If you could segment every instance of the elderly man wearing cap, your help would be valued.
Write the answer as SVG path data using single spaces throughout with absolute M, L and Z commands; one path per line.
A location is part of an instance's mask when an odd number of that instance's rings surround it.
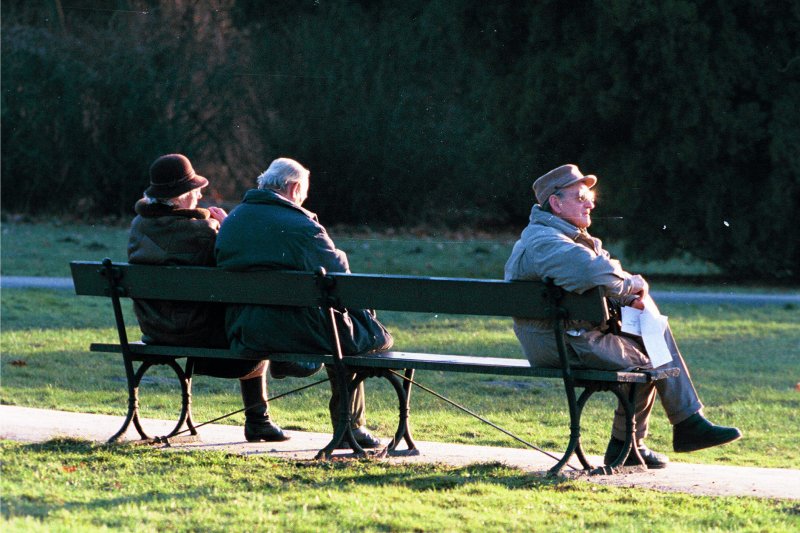
M 595 196 L 592 190 L 598 179 L 592 175 L 583 175 L 576 165 L 568 164 L 554 169 L 537 179 L 532 186 L 538 203 L 532 208 L 528 225 L 515 245 L 505 267 L 505 280 L 550 279 L 565 290 L 580 293 L 601 286 L 612 304 L 644 309 L 643 299 L 648 298 L 649 286 L 642 276 L 628 273 L 603 249 L 601 240 L 592 237 L 587 230 L 591 223 L 591 213 L 595 206 Z M 738 429 L 713 425 L 701 415 L 703 406 L 693 386 L 690 375 L 669 328 L 664 335 L 673 360 L 666 365 L 681 368 L 679 376 L 639 388 L 636 400 L 636 445 L 648 468 L 663 468 L 668 464 L 668 458 L 647 448 L 643 441 L 647 435 L 649 416 L 657 391 L 663 407 L 673 427 L 673 447 L 676 452 L 689 452 L 727 443 L 742 437 Z M 580 322 L 568 322 L 565 337 L 571 364 L 578 368 L 617 370 L 653 367 L 640 339 L 616 334 L 606 329 L 605 325 Z M 514 330 L 531 365 L 542 367 L 559 367 L 560 363 L 551 324 L 545 321 L 514 318 Z M 607 464 L 619 455 L 625 440 L 625 418 L 623 409 L 618 407 L 613 421 L 611 438 L 604 458 Z M 636 464 L 636 459 L 631 455 L 625 464 Z
M 180 154 L 170 154 L 157 158 L 150 168 L 150 185 L 135 206 L 136 216 L 131 225 L 128 246 L 128 262 L 141 264 L 215 266 L 214 247 L 221 222 L 225 220 L 227 213 L 219 207 L 200 208 L 197 201 L 202 197 L 201 190 L 209 184 L 208 180 L 196 174 L 188 158 Z M 156 300 L 136 300 L 133 305 L 145 343 L 228 347 L 224 326 L 224 309 L 219 306 Z M 246 419 L 244 434 L 247 441 L 282 441 L 289 438 L 269 417 L 267 398 L 265 361 L 241 360 L 218 361 L 200 359 L 195 366 L 196 373 L 225 378 L 239 378 Z

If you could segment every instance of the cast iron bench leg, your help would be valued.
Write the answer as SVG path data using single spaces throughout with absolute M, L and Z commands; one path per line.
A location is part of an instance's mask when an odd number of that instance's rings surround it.
M 645 465 L 634 444 L 635 440 L 635 405 L 634 401 L 637 383 L 625 384 L 613 384 L 583 383 L 584 390 L 576 403 L 574 421 L 571 416 L 570 440 L 564 454 L 557 464 L 549 470 L 549 475 L 559 475 L 573 454 L 577 456 L 583 467 L 592 474 L 613 474 L 615 469 L 619 469 L 624 463 L 630 453 L 635 453 L 639 460 L 640 465 L 639 469 Z M 610 464 L 599 468 L 594 468 L 585 456 L 580 439 L 580 420 L 585 405 L 590 397 L 597 391 L 611 391 L 617 397 L 625 412 L 626 418 L 626 438 L 621 452 Z M 623 389 L 627 389 L 627 395 Z
M 177 423 L 174 427 L 164 438 L 172 438 L 181 431 L 185 423 L 191 434 L 180 439 L 184 441 L 192 441 L 197 440 L 198 433 L 191 418 L 191 380 L 193 369 L 193 361 L 187 362 L 186 372 L 182 369 L 174 359 L 170 358 L 165 360 L 142 362 L 134 374 L 132 387 L 129 387 L 129 407 L 127 416 L 120 429 L 108 442 L 118 442 L 127 431 L 132 422 L 142 441 L 153 441 L 154 439 L 145 432 L 140 420 L 138 393 L 142 378 L 151 367 L 157 365 L 167 365 L 174 371 L 181 385 L 181 409 Z
M 646 467 L 643 459 L 639 453 L 637 448 L 634 444 L 636 427 L 635 416 L 635 398 L 637 387 L 637 383 L 624 384 L 618 383 L 608 389 L 616 395 L 625 412 L 626 418 L 626 435 L 625 442 L 619 455 L 609 464 L 599 468 L 594 469 L 590 473 L 594 475 L 599 474 L 613 474 L 622 470 L 631 472 L 642 471 L 646 471 Z M 639 466 L 624 467 L 624 462 L 632 452 L 638 458 Z
M 409 455 L 415 455 L 419 453 L 411 436 L 409 426 L 410 398 L 410 387 L 414 369 L 405 369 L 405 379 L 400 379 L 392 369 L 362 369 L 356 373 L 356 377 L 350 387 L 353 394 L 359 384 L 369 377 L 378 377 L 386 379 L 393 387 L 398 399 L 398 424 L 394 436 L 388 445 L 375 455 L 381 458 L 388 453 L 394 451 L 401 440 L 405 440 L 408 449 L 402 453 Z
M 195 361 L 190 356 L 187 360 L 182 381 L 184 385 L 183 390 L 183 399 L 184 397 L 181 416 L 184 419 L 191 436 L 197 436 L 198 432 L 194 424 L 191 411 L 192 403 L 191 399 L 192 393 L 191 391 L 194 366 Z
M 348 385 L 343 366 L 337 365 L 336 380 L 336 385 L 339 389 L 339 419 L 330 442 L 316 454 L 315 460 L 330 459 L 335 449 L 345 438 L 348 440 L 353 451 L 358 456 L 366 456 L 366 452 L 356 441 L 352 431 L 351 422 L 352 418 L 350 407 L 352 403 L 355 390 Z
M 577 449 L 580 447 L 580 417 L 582 409 L 576 402 L 576 406 L 570 405 L 570 435 L 567 447 L 561 459 L 548 471 L 548 475 L 553 476 L 559 475 Z M 582 463 L 585 459 L 582 453 L 578 456 Z M 585 403 L 584 395 L 581 396 Z
M 401 440 L 405 440 L 407 449 L 401 453 L 405 455 L 418 455 L 419 451 L 411 435 L 410 426 L 410 397 L 413 383 L 414 369 L 406 369 L 402 380 L 391 370 L 386 371 L 381 375 L 392 383 L 398 396 L 398 425 L 397 430 L 392 440 L 386 448 L 386 452 L 394 452 L 399 444 Z
M 415 370 L 412 368 L 410 369 L 406 369 L 404 374 L 403 387 L 405 394 L 405 403 L 401 408 L 406 420 L 406 430 L 403 437 L 406 442 L 407 448 L 409 451 L 418 450 L 412 437 L 409 422 L 410 424 L 410 401 L 414 375 Z
M 130 427 L 132 421 L 143 439 L 148 438 L 142 432 L 138 417 L 138 409 L 139 405 L 138 394 L 138 382 L 134 373 L 132 363 L 127 356 L 123 354 L 124 363 L 126 372 L 126 379 L 128 387 L 128 410 L 124 421 L 121 427 L 113 436 L 109 438 L 108 442 L 113 443 L 120 441 Z

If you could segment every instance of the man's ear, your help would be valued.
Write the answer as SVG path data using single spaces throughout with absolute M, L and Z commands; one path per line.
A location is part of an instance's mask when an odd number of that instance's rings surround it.
M 298 190 L 300 185 L 298 182 L 289 183 L 286 190 L 288 198 L 294 202 L 297 203 L 296 197 L 297 199 L 299 192 Z
M 550 206 L 552 213 L 558 215 L 561 211 L 561 201 L 556 195 L 552 195 L 548 198 L 548 202 Z

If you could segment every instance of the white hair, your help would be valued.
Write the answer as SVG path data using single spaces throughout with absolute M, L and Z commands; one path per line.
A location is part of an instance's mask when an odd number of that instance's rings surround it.
M 195 189 L 193 189 L 179 196 L 171 198 L 155 198 L 147 195 L 145 191 L 144 196 L 146 203 L 150 205 L 155 204 L 161 204 L 169 206 L 174 207 L 178 205 L 191 195 L 193 194 Z
M 259 189 L 264 189 L 269 188 L 283 191 L 287 190 L 289 185 L 293 183 L 299 183 L 309 178 L 310 171 L 294 160 L 287 158 L 278 158 L 272 162 L 269 166 L 257 179 L 257 184 Z

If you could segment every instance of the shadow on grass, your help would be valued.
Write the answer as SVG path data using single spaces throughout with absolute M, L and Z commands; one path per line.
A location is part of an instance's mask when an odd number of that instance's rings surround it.
M 56 438 L 44 442 L 19 445 L 20 452 L 46 456 L 56 454 L 64 465 L 77 465 L 91 473 L 101 464 L 106 471 L 110 465 L 134 463 L 142 475 L 186 469 L 186 479 L 192 478 L 192 469 L 206 469 L 210 475 L 217 475 L 217 467 L 221 467 L 223 471 L 238 470 L 243 483 L 241 488 L 280 491 L 291 485 L 317 490 L 340 490 L 343 483 L 366 488 L 393 485 L 420 492 L 447 490 L 479 483 L 496 485 L 509 489 L 554 488 L 561 491 L 580 490 L 572 480 L 548 477 L 543 472 L 527 473 L 499 462 L 490 462 L 458 467 L 440 464 L 393 464 L 381 461 L 352 459 L 325 461 L 310 460 L 306 461 L 289 460 L 262 455 L 242 455 L 225 452 L 160 452 L 139 444 L 101 444 L 75 438 Z M 130 497 L 108 499 L 103 505 L 115 505 L 121 501 L 130 501 Z M 161 499 L 162 494 L 150 494 L 141 498 Z M 173 494 L 174 497 L 186 497 L 188 494 Z

